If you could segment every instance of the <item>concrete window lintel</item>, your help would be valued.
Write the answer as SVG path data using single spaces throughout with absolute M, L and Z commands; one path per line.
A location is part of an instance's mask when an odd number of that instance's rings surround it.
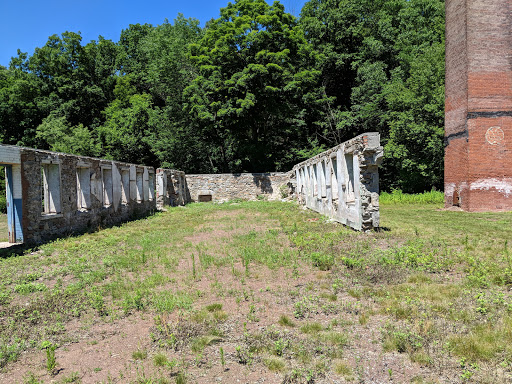
M 63 217 L 63 214 L 61 213 L 42 213 L 40 217 L 42 221 L 43 220 L 48 220 L 52 219 L 61 218 Z
M 61 163 L 61 162 L 60 158 L 46 158 L 41 160 L 41 164 L 50 165 L 60 165 Z

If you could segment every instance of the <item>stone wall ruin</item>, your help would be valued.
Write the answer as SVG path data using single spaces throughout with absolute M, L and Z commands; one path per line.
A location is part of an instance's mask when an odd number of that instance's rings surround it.
M 276 200 L 288 195 L 287 189 L 291 174 L 289 173 L 237 173 L 235 174 L 210 174 L 186 175 L 187 191 L 189 201 L 196 202 L 223 202 L 236 199 L 253 200 L 261 199 Z M 282 191 L 286 188 L 286 193 Z
M 334 220 L 358 230 L 366 231 L 379 227 L 379 183 L 378 168 L 383 158 L 383 149 L 380 145 L 380 135 L 376 133 L 367 133 L 356 137 L 314 157 L 294 166 L 293 170 L 295 174 L 297 201 L 307 207 L 331 218 Z
M 184 174 L 177 171 L 159 169 L 157 172 L 151 167 L 101 159 L 5 145 L 0 145 L 0 163 L 6 167 L 8 210 L 9 242 L 14 243 L 36 244 L 54 238 L 116 224 L 152 213 L 157 207 L 156 174 L 173 174 L 176 180 L 171 183 L 173 193 L 166 195 L 171 203 L 176 205 L 185 203 L 185 185 Z
M 149 214 L 166 206 L 184 205 L 190 202 L 223 202 L 236 199 L 251 200 L 277 200 L 292 196 L 307 207 L 358 230 L 368 230 L 379 226 L 378 181 L 378 166 L 382 158 L 379 133 L 368 133 L 357 137 L 295 166 L 290 173 L 252 173 L 205 175 L 187 175 L 183 172 L 169 169 L 155 169 L 151 167 L 108 160 L 6 145 L 0 145 L 0 165 L 5 166 L 9 243 L 37 244 L 55 238 L 113 225 Z

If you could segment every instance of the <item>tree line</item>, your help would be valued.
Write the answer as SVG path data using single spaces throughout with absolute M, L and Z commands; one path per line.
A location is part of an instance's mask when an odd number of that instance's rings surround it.
M 296 19 L 277 1 L 270 5 L 264 0 L 236 0 L 220 10 L 220 17 L 200 26 L 198 20 L 180 15 L 171 23 L 167 21 L 160 25 L 134 24 L 123 30 L 117 42 L 101 37 L 84 45 L 80 33 L 68 32 L 48 37 L 48 42 L 30 55 L 19 51 L 7 68 L 0 66 L 0 140 L 4 143 L 180 169 L 190 173 L 287 171 L 296 163 L 364 132 L 379 131 L 386 151 L 381 174 L 382 188 L 418 192 L 442 187 L 443 172 L 444 92 L 444 0 L 309 0 Z

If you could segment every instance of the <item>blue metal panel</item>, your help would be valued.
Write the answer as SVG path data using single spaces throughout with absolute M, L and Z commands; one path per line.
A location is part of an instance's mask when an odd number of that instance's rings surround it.
M 24 241 L 22 227 L 22 199 L 13 199 L 14 217 L 15 239 L 16 242 L 21 243 Z

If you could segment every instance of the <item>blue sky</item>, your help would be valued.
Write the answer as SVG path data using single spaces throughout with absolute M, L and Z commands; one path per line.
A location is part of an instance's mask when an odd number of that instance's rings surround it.
M 18 47 L 22 52 L 28 52 L 30 56 L 36 47 L 40 47 L 44 45 L 50 35 L 62 33 L 66 31 L 81 32 L 83 45 L 92 40 L 97 40 L 99 35 L 114 41 L 118 40 L 121 30 L 127 28 L 129 24 L 148 23 L 155 25 L 161 24 L 166 18 L 172 22 L 178 13 L 182 13 L 187 17 L 193 17 L 199 19 L 202 25 L 212 18 L 218 18 L 220 8 L 225 7 L 229 0 L 190 0 L 186 1 L 166 0 L 88 0 L 84 1 L 70 0 L 0 0 L 0 65 L 8 66 L 11 57 L 16 56 Z M 281 0 L 287 10 L 298 16 L 306 0 Z

